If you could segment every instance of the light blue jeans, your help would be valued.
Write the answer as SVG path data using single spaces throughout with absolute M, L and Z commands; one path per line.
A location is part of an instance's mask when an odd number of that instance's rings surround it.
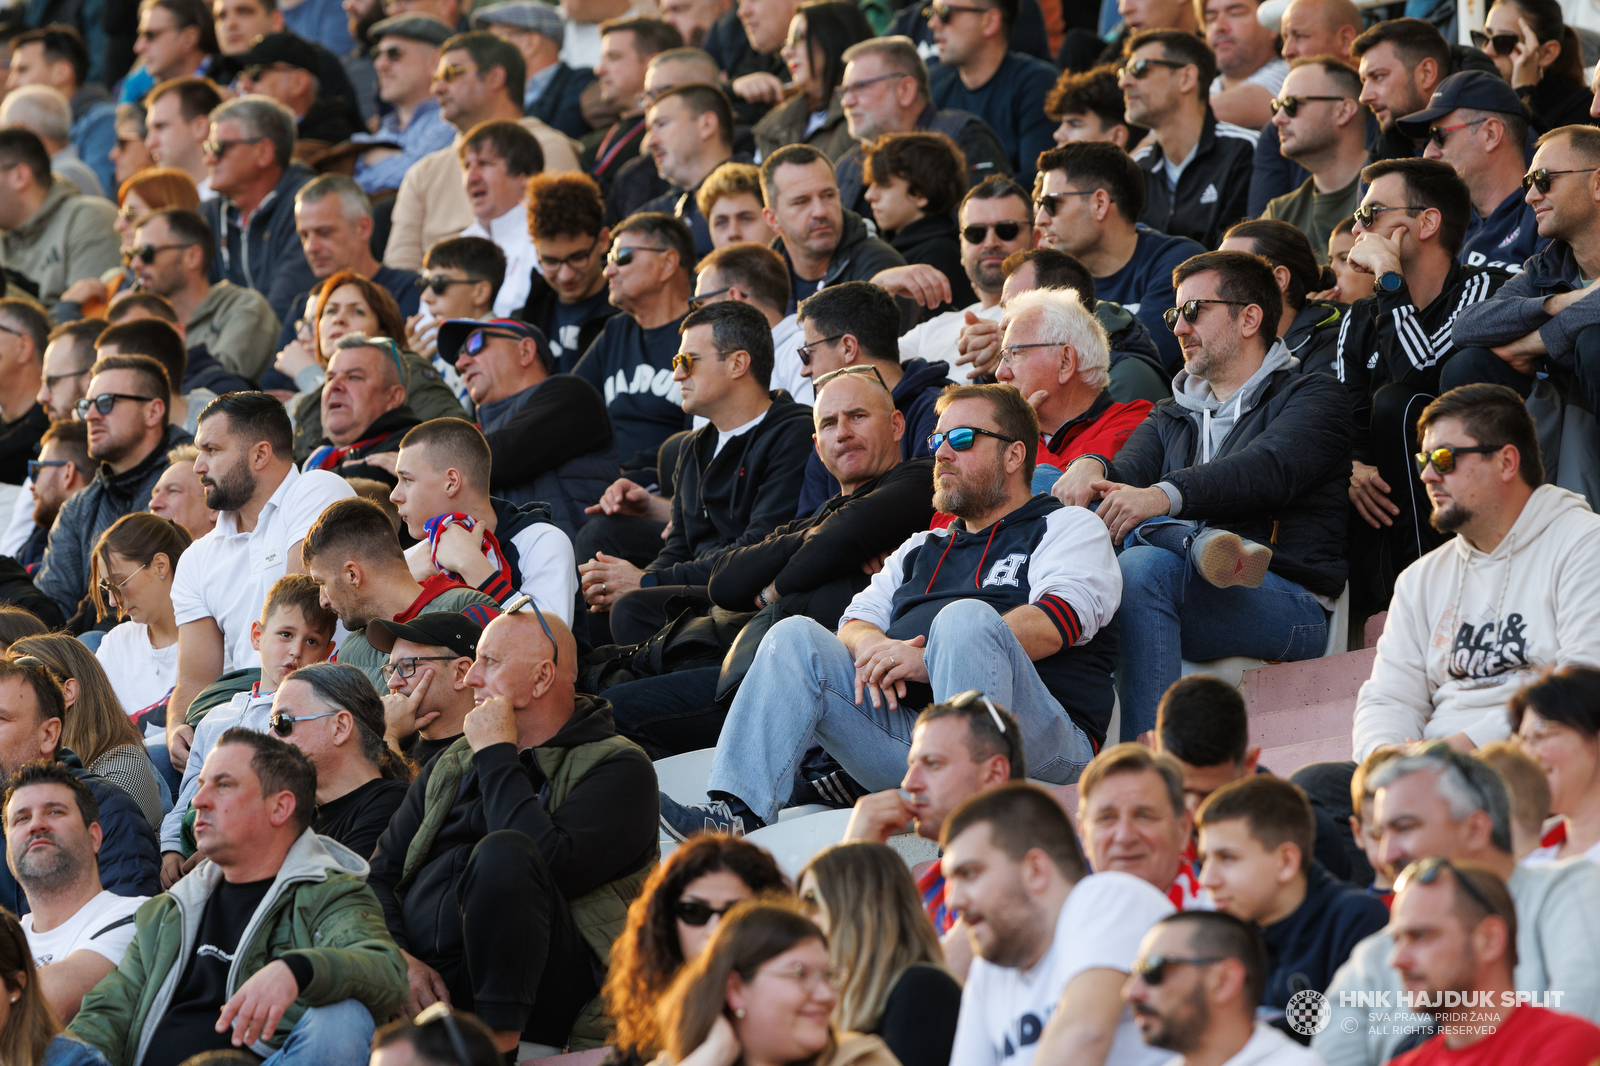
M 366 1006 L 354 999 L 347 999 L 327 1006 L 308 1008 L 294 1027 L 280 1049 L 265 1059 L 262 1066 L 326 1066 L 330 1064 L 366 1062 L 370 1056 L 370 1048 L 375 1029 L 372 1017 Z
M 1120 657 L 1117 679 L 1121 708 L 1121 740 L 1130 741 L 1155 727 L 1159 700 L 1181 674 L 1182 660 L 1205 661 L 1234 655 L 1284 662 L 1320 657 L 1327 644 L 1327 615 L 1316 597 L 1302 587 L 1269 571 L 1259 589 L 1214 587 L 1195 571 L 1188 557 L 1189 539 L 1201 527 L 1181 520 L 1159 518 L 1146 522 L 1128 536 L 1118 556 L 1124 587 L 1116 622 L 1120 627 Z
M 768 824 L 788 802 L 797 768 L 814 739 L 861 785 L 875 791 L 896 787 L 903 778 L 915 720 L 923 707 L 874 708 L 866 695 L 859 707 L 854 701 L 855 668 L 852 656 L 834 634 L 806 617 L 790 617 L 776 624 L 765 638 L 735 698 L 719 738 L 707 789 L 736 796 Z M 1042 682 L 1010 628 L 993 608 L 980 600 L 956 600 L 939 612 L 929 632 L 925 661 L 935 701 L 942 701 L 970 689 L 979 689 L 1018 718 L 1029 776 L 1058 784 L 1074 782 L 1095 753 L 1089 737 L 1071 718 Z

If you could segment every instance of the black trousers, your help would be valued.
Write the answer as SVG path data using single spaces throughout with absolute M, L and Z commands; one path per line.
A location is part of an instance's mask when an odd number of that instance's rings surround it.
M 526 1041 L 564 1047 L 575 1019 L 600 988 L 599 962 L 578 929 L 566 901 L 532 841 L 519 831 L 491 831 L 473 848 L 454 884 L 455 900 L 441 900 L 431 943 L 420 942 L 408 921 L 413 954 L 440 973 L 456 1007 L 476 1013 L 492 1030 L 521 1032 Z
M 1510 387 L 1526 398 L 1531 394 L 1536 378 L 1519 373 L 1493 352 L 1483 348 L 1466 348 L 1456 353 L 1446 365 L 1441 376 L 1441 387 L 1446 390 L 1471 383 L 1493 383 Z M 1544 367 L 1558 385 L 1565 392 L 1573 392 L 1588 404 L 1591 411 L 1600 415 L 1600 326 L 1591 326 L 1578 333 L 1571 366 L 1556 366 L 1545 359 Z
M 727 712 L 715 703 L 715 692 L 720 673 L 719 666 L 679 671 L 626 683 L 606 690 L 605 698 L 611 703 L 615 728 L 619 734 L 639 744 L 653 760 L 715 746 Z
M 1371 411 L 1371 433 L 1377 470 L 1390 489 L 1389 498 L 1399 509 L 1390 526 L 1375 529 L 1352 509 L 1350 521 L 1353 600 L 1363 609 L 1383 609 L 1390 599 L 1398 572 L 1448 539 L 1430 526 L 1431 503 L 1415 468 L 1414 455 L 1420 448 L 1416 427 L 1417 418 L 1438 392 L 1389 382 L 1374 393 Z

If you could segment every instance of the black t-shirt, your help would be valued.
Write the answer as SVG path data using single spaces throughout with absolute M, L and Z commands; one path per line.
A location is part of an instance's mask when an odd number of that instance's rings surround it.
M 553 356 L 557 361 L 557 372 L 570 373 L 584 353 L 579 347 L 579 336 L 583 326 L 594 319 L 608 317 L 617 311 L 609 302 L 609 289 L 603 285 L 593 296 L 572 304 L 556 302 L 552 324 L 553 328 L 547 331 L 547 339 Z
M 365 858 L 370 858 L 382 833 L 394 813 L 404 801 L 408 786 L 406 782 L 379 778 L 368 782 L 334 800 L 317 804 L 317 816 L 312 827 L 316 833 L 329 837 Z
M 808 280 L 800 278 L 791 268 L 790 274 L 791 282 L 791 297 L 792 303 L 789 311 L 794 312 L 800 302 L 821 290 L 821 279 Z
M 28 461 L 38 457 L 40 449 L 39 440 L 50 424 L 49 416 L 40 405 L 34 404 L 24 415 L 12 422 L 0 424 L 0 481 L 9 484 L 21 484 L 28 476 Z
M 460 738 L 461 734 L 431 741 L 418 731 L 401 741 L 401 749 L 418 768 L 426 767 L 436 755 L 443 751 Z
M 610 318 L 572 371 L 602 393 L 615 435 L 618 451 L 624 471 L 655 471 L 659 447 L 669 436 L 692 425 L 681 407 L 681 392 L 670 365 L 679 348 L 678 319 L 646 331 L 628 314 L 617 314 Z
M 273 884 L 274 878 L 244 883 L 221 882 L 206 903 L 200 923 L 193 956 L 188 961 L 165 1015 L 158 1021 L 142 1066 L 178 1066 L 190 1057 L 208 1050 L 231 1048 L 231 1028 L 221 1033 L 214 1031 L 222 1008 L 229 998 L 227 983 L 244 931 Z

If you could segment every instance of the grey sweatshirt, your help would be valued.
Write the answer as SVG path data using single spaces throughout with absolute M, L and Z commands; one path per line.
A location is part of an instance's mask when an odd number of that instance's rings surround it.
M 1570 369 L 1576 337 L 1583 328 L 1600 323 L 1600 288 L 1553 316 L 1544 310 L 1544 299 L 1583 287 L 1584 280 L 1570 245 L 1563 241 L 1554 241 L 1527 260 L 1524 271 L 1507 282 L 1491 298 L 1462 309 L 1454 323 L 1452 335 L 1457 347 L 1492 347 L 1507 344 L 1537 330 L 1553 363 Z

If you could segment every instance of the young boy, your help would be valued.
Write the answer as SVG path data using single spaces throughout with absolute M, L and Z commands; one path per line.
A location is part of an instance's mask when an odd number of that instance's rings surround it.
M 977 300 L 961 260 L 955 212 L 967 189 L 966 163 L 960 149 L 945 135 L 937 133 L 893 133 L 862 145 L 863 179 L 867 186 L 865 196 L 881 234 L 910 264 L 930 265 L 944 275 L 951 290 L 951 300 L 931 305 L 920 283 L 905 275 L 905 270 L 887 271 L 872 280 L 897 296 L 910 298 L 920 304 L 919 320 L 972 304 Z
M 470 410 L 470 399 L 455 367 L 437 355 L 437 333 L 439 325 L 447 319 L 480 319 L 490 317 L 495 298 L 504 280 L 507 260 L 500 248 L 491 241 L 480 237 L 459 237 L 438 242 L 426 253 L 423 273 L 417 282 L 422 288 L 421 309 L 406 321 L 407 346 L 432 362 L 459 400 Z
M 319 585 L 306 574 L 290 574 L 273 583 L 266 598 L 261 620 L 251 624 L 251 641 L 260 658 L 261 678 L 248 690 L 236 693 L 229 705 L 215 708 L 197 725 L 189 759 L 173 809 L 163 818 L 159 833 L 162 856 L 162 887 L 168 888 L 201 861 L 199 853 L 184 846 L 184 820 L 198 787 L 198 778 L 207 755 L 221 734 L 236 726 L 266 733 L 275 690 L 298 668 L 327 660 L 332 651 L 337 615 L 321 606 Z
M 707 220 L 714 248 L 719 249 L 732 244 L 749 242 L 768 245 L 778 233 L 766 223 L 764 212 L 764 195 L 760 182 L 760 169 L 748 163 L 726 162 L 712 172 L 696 192 L 696 205 Z
M 1381 901 L 1330 875 L 1311 859 L 1316 826 L 1310 802 L 1295 784 L 1267 775 L 1255 775 L 1222 787 L 1210 795 L 1197 812 L 1201 865 L 1200 884 L 1209 891 L 1217 909 L 1259 926 L 1271 965 L 1261 1006 L 1279 1022 L 1291 995 L 1306 989 L 1324 991 L 1355 944 L 1388 924 L 1388 911 Z
M 1349 820 L 1354 840 L 1361 846 L 1374 873 L 1374 879 L 1365 891 L 1382 901 L 1386 907 L 1392 902 L 1393 890 L 1392 879 L 1381 861 L 1381 842 L 1374 816 L 1375 791 L 1368 788 L 1366 782 L 1379 766 L 1402 753 L 1396 748 L 1380 748 L 1368 756 L 1354 771 L 1350 785 L 1353 812 Z

